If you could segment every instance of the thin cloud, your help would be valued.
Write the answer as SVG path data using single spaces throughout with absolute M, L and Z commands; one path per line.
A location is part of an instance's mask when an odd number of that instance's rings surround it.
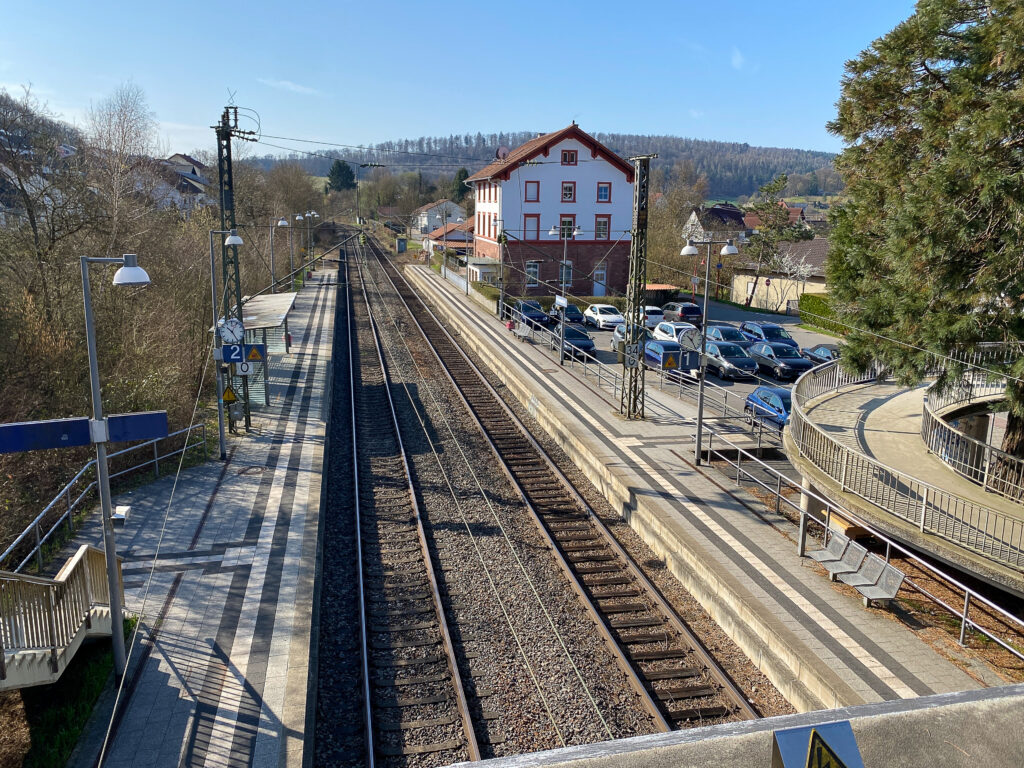
M 703 111 L 695 109 L 689 109 L 689 116 L 694 119 L 701 119 L 706 115 Z
M 744 57 L 737 47 L 733 47 L 731 57 L 731 62 L 733 69 L 740 70 L 743 68 L 745 61 Z
M 273 88 L 289 91 L 295 93 L 306 95 L 313 95 L 319 93 L 316 89 L 305 86 L 286 80 L 281 80 L 258 78 L 258 82 Z

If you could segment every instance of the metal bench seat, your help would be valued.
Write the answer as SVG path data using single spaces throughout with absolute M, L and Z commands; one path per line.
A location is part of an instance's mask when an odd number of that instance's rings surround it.
M 855 542 L 850 542 L 845 551 L 841 560 L 824 562 L 822 564 L 829 572 L 831 581 L 835 579 L 839 574 L 851 574 L 857 572 L 860 568 L 867 554 L 866 548 Z
M 848 538 L 842 534 L 835 532 L 830 532 L 827 538 L 824 548 L 805 553 L 810 558 L 820 563 L 824 564 L 828 562 L 837 562 L 841 560 L 850 542 Z
M 849 585 L 858 588 L 876 585 L 886 565 L 885 560 L 870 552 L 863 562 L 859 570 L 853 573 L 838 574 L 839 580 Z
M 905 578 L 904 573 L 891 565 L 886 564 L 877 582 L 872 585 L 858 587 L 858 591 L 864 596 L 865 606 L 870 607 L 872 601 L 888 601 L 894 598 L 898 592 Z

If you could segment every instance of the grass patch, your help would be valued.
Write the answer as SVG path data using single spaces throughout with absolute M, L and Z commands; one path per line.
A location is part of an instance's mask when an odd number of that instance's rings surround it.
M 25 721 L 31 745 L 21 764 L 26 768 L 47 768 L 65 765 L 77 743 L 99 697 L 113 671 L 113 659 L 110 643 L 104 640 L 83 644 L 59 680 L 52 685 L 29 688 L 22 691 Z M 137 623 L 136 617 L 124 621 L 124 632 L 127 639 Z

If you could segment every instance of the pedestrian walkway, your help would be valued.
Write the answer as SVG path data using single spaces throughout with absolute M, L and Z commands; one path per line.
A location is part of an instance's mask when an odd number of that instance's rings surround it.
M 827 580 L 813 562 L 796 554 L 795 527 L 782 517 L 758 513 L 727 491 L 716 474 L 692 466 L 695 409 L 686 403 L 648 388 L 646 421 L 629 423 L 618 416 L 618 403 L 568 366 L 561 368 L 543 346 L 519 343 L 501 324 L 424 268 L 408 267 L 407 273 L 430 297 L 441 316 L 461 329 L 461 338 L 492 366 L 509 389 L 552 435 L 688 589 L 790 701 L 800 710 L 854 705 L 976 688 L 980 684 L 880 609 L 865 609 L 856 597 L 842 592 Z
M 808 419 L 822 428 L 835 440 L 876 460 L 899 472 L 943 489 L 959 497 L 1000 512 L 1019 520 L 1024 520 L 1024 506 L 996 493 L 989 492 L 953 471 L 927 448 L 921 436 L 922 403 L 928 384 L 909 389 L 895 384 L 876 384 L 872 383 L 846 388 L 820 396 L 804 406 Z
M 301 765 L 305 732 L 322 461 L 325 433 L 321 412 L 331 356 L 337 271 L 318 271 L 299 292 L 289 323 L 294 338 L 290 354 L 271 359 L 270 406 L 253 415 L 253 433 L 230 438 L 227 462 L 211 461 L 115 498 L 115 503 L 133 507 L 128 521 L 116 531 L 128 609 L 140 616 L 141 631 L 133 647 L 103 767 L 247 766 Z M 80 765 L 93 765 L 101 745 L 110 713 L 97 713 L 81 747 Z M 101 541 L 97 520 L 78 535 L 68 549 Z

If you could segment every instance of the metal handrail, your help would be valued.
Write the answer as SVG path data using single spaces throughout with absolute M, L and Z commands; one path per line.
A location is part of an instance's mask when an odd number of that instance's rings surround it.
M 34 545 L 25 557 L 11 570 L 16 573 L 21 572 L 34 557 L 40 571 L 43 566 L 42 548 L 58 530 L 62 523 L 66 523 L 69 536 L 74 531 L 74 513 L 96 488 L 96 480 L 90 480 L 73 499 L 72 494 L 87 472 L 95 466 L 96 460 L 92 459 L 69 481 L 11 544 L 0 555 L 0 570 L 4 569 L 8 561 L 30 537 L 34 538 Z M 205 424 L 195 424 L 167 435 L 163 438 L 153 439 L 107 455 L 110 459 L 146 448 L 153 448 L 152 457 L 110 475 L 112 479 L 151 465 L 154 469 L 155 477 L 159 478 L 159 462 L 201 446 L 206 456 L 206 439 Z M 175 437 L 186 433 L 185 444 L 180 448 L 162 455 L 159 451 L 161 442 Z M 49 523 L 48 529 L 43 533 L 43 524 L 63 500 L 65 507 L 60 515 Z M 200 440 L 189 443 L 195 429 L 201 432 Z
M 790 432 L 799 455 L 840 484 L 841 491 L 854 494 L 893 515 L 916 525 L 922 533 L 927 533 L 1003 564 L 1016 568 L 1024 567 L 1024 521 L 972 501 L 901 472 L 840 443 L 808 418 L 804 411 L 804 405 L 819 395 L 870 382 L 878 378 L 875 368 L 863 374 L 850 374 L 833 362 L 815 368 L 800 377 L 793 388 Z
M 949 424 L 942 416 L 944 411 L 997 397 L 1005 397 L 1006 379 L 994 381 L 976 372 L 969 372 L 955 386 L 937 390 L 934 384 L 927 392 L 922 408 L 921 437 L 928 449 L 956 473 L 990 491 L 1015 501 L 1024 500 L 1024 461 L 985 442 L 971 437 Z

